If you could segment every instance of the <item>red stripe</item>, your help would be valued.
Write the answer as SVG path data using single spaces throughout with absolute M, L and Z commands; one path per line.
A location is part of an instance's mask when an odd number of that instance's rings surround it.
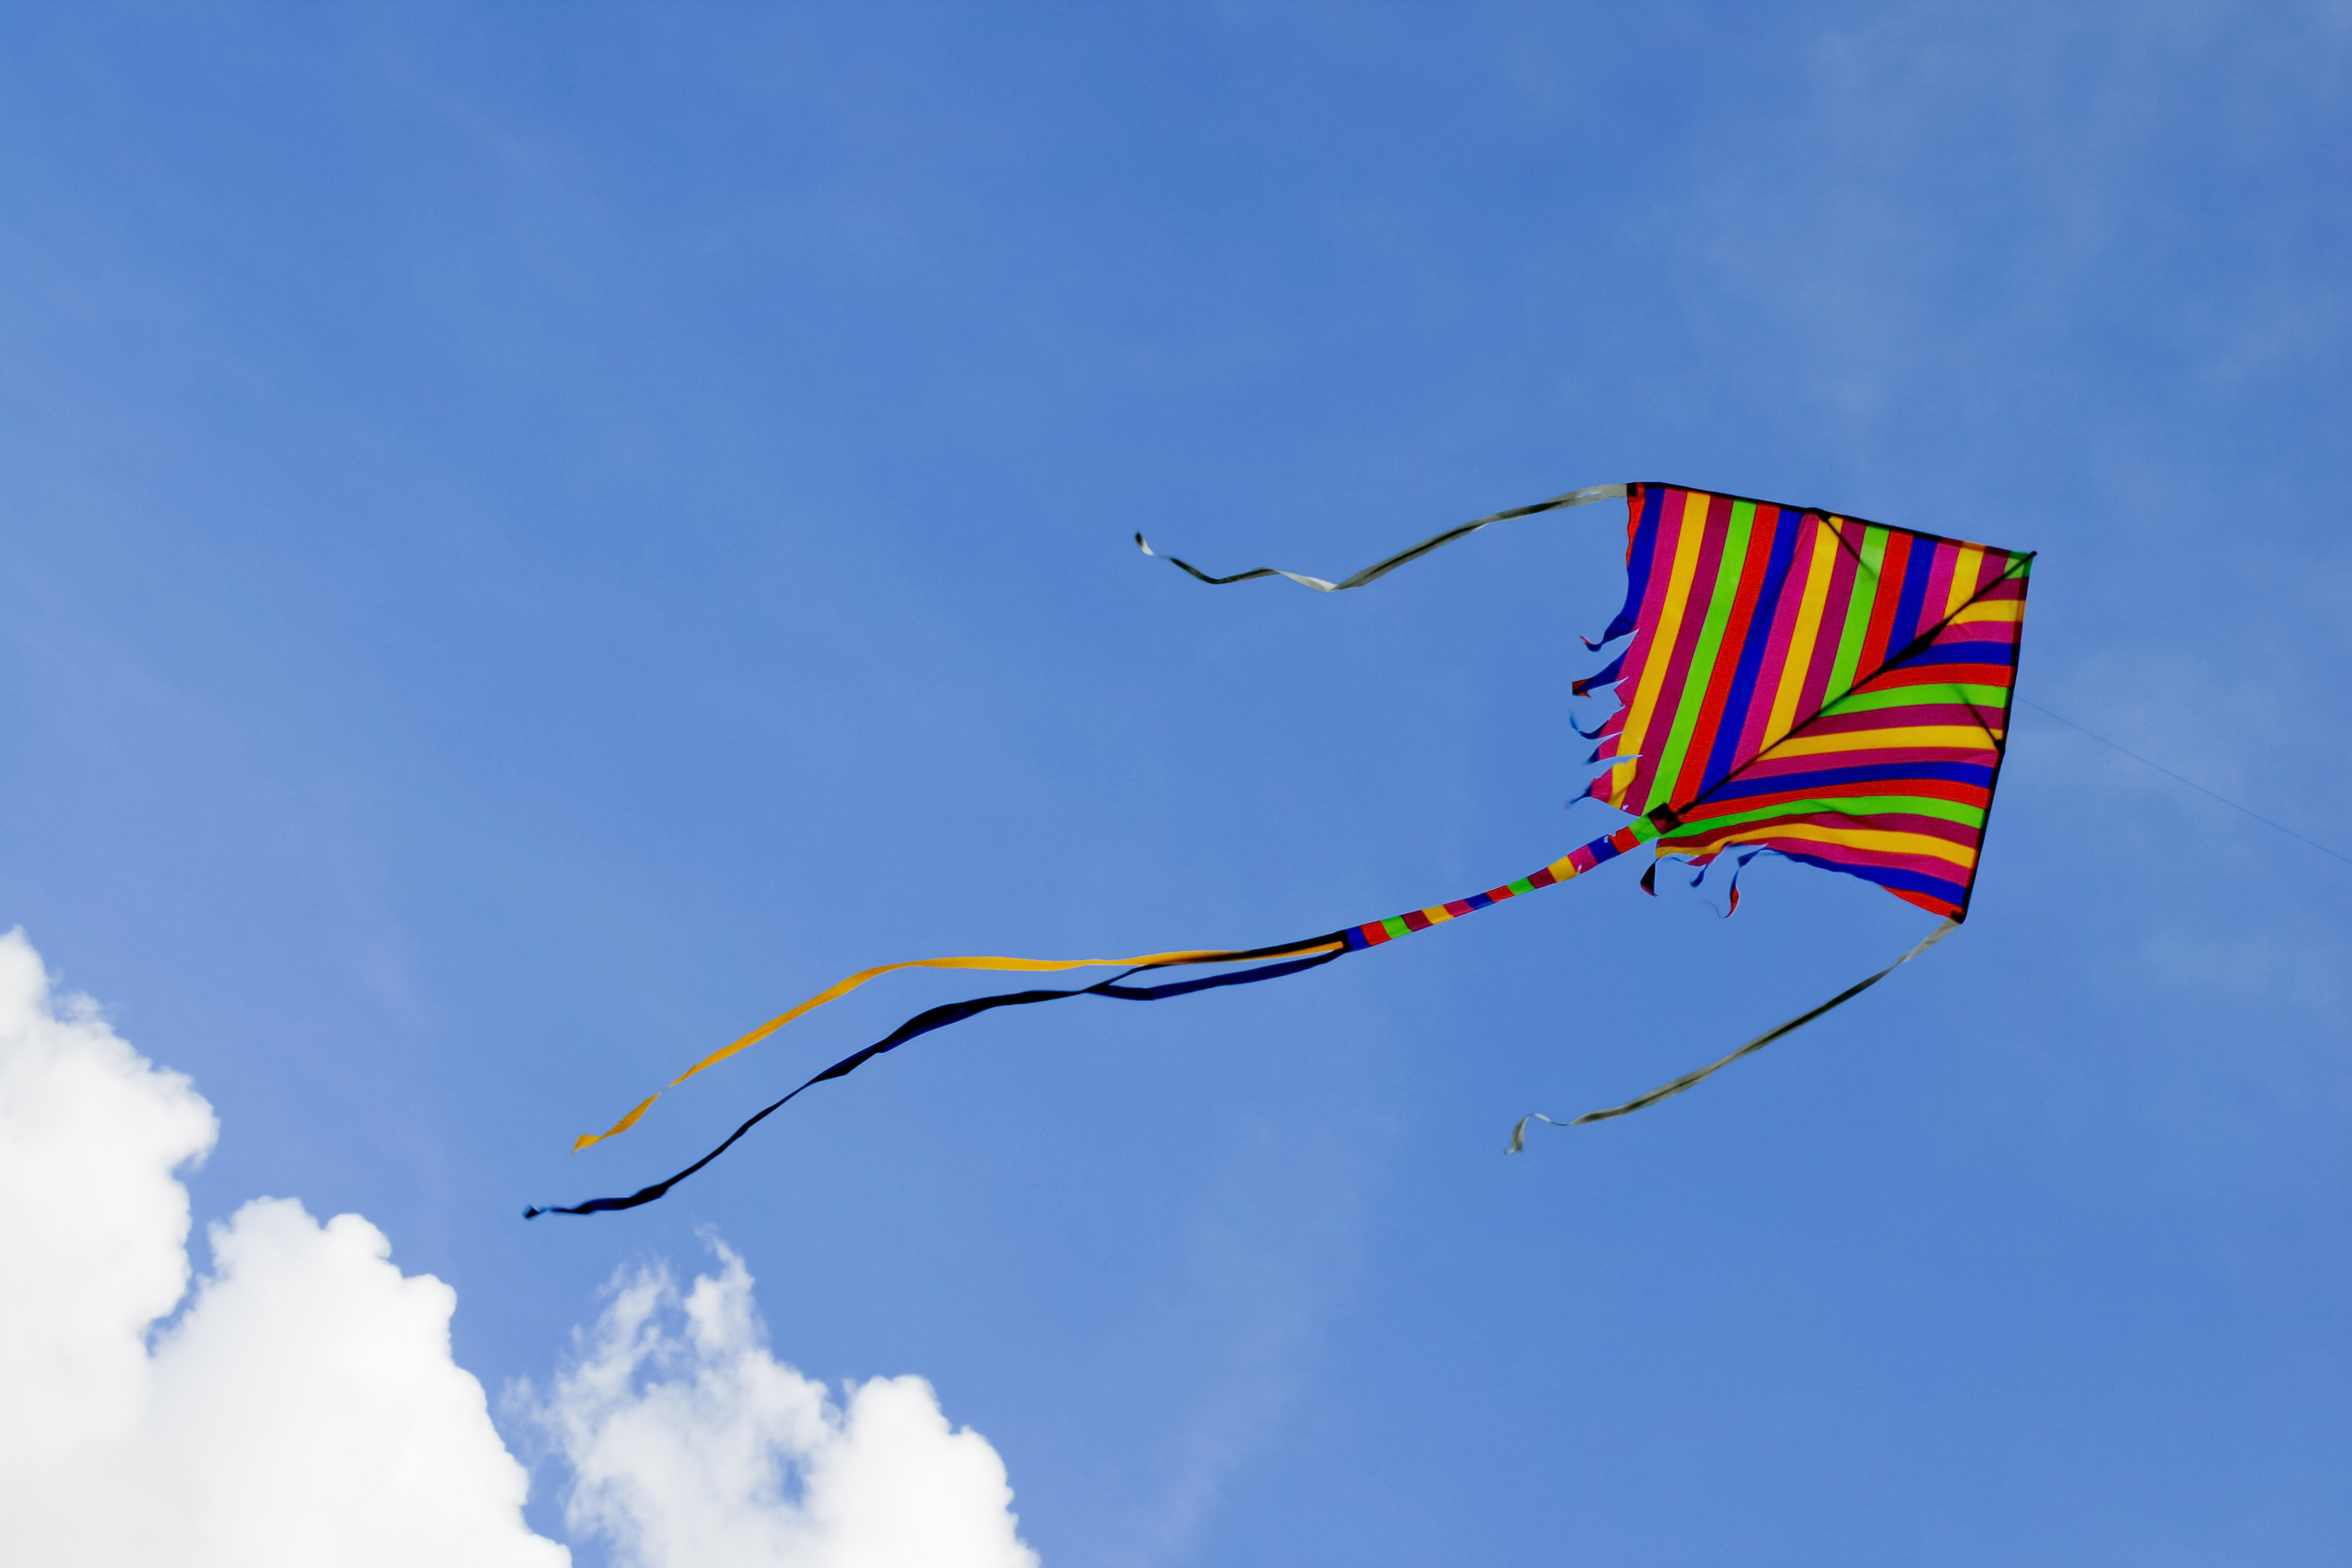
M 1945 664 L 1925 665 L 1906 664 L 1878 675 L 1856 689 L 1876 691 L 1916 686 L 1940 686 L 1949 684 L 1980 685 L 2006 689 L 2011 685 L 2015 667 L 2008 665 Z
M 1960 906 L 1932 895 L 1896 888 L 1885 888 L 1882 889 L 1930 912 L 1948 918 L 1957 918 L 1960 912 Z
M 1761 593 L 1762 583 L 1772 552 L 1772 526 L 1760 522 L 1768 514 L 1777 520 L 1778 508 L 1759 505 L 1755 513 L 1760 526 L 1752 526 L 1746 555 L 1699 717 L 1685 758 L 1688 786 L 1676 791 L 1676 798 L 1686 799 L 1697 794 L 1708 781 L 1704 775 L 1708 760 L 1712 757 L 1728 699 Z M 1745 721 L 1744 713 L 1733 716 L 1736 721 Z M 1727 513 L 1724 531 L 1727 540 Z
M 1888 648 L 1914 537 L 1902 531 L 1892 531 L 1889 537 L 1874 590 L 1870 618 L 1856 668 L 1858 676 L 1866 675 L 1885 663 L 1892 650 Z

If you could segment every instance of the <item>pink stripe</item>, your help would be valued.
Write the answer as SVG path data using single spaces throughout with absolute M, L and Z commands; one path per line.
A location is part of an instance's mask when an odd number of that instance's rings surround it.
M 1841 524 L 1838 531 L 1851 549 L 1831 542 L 1837 555 L 1825 601 L 1821 633 L 1814 645 L 1811 668 L 1806 673 L 1792 722 L 1800 725 L 1822 708 L 1853 598 L 1858 569 L 1856 555 L 1864 540 L 1864 526 L 1848 521 Z
M 1670 584 L 1671 566 L 1681 539 L 1685 491 L 1663 487 L 1659 527 L 1653 544 L 1652 566 L 1634 636 L 1622 666 L 1627 673 L 1618 689 L 1622 706 L 1605 722 L 1600 759 L 1605 761 L 1623 756 L 1621 744 L 1633 693 L 1639 689 L 1639 678 L 1650 657 Z M 1608 775 L 1604 773 L 1595 784 L 1605 786 Z
M 1864 827 L 1871 830 L 1911 833 L 1971 847 L 1980 840 L 1980 828 L 1963 824 L 1909 813 L 1848 814 L 1833 812 L 1791 812 L 1757 822 L 1728 827 L 1700 822 L 1661 841 L 1673 847 L 1682 841 L 1703 843 L 1722 833 L 1730 833 L 1742 841 L 1757 841 L 1770 837 L 1787 826 L 1806 825 L 1832 829 Z
M 2014 563 L 2014 558 L 1995 551 L 1988 550 L 1981 560 L 1979 580 L 1972 595 L 1985 602 L 1998 602 L 2022 597 L 2024 593 L 2023 578 L 2001 579 Z
M 1945 763 L 1958 762 L 1990 766 L 1998 753 L 1989 744 L 1979 748 L 1911 748 L 1788 757 L 1773 756 L 1761 760 L 1741 773 L 1741 781 L 1763 784 L 1780 777 L 1849 766 L 1881 764 L 1902 765 L 1929 762 Z M 1879 786 L 1879 793 L 1898 793 L 1906 782 L 1896 777 Z
M 1958 557 L 1965 546 L 1948 542 L 1935 547 L 1934 557 L 1924 599 L 1918 633 L 1934 628 L 1944 617 L 1943 607 L 1948 601 L 1953 574 L 1957 568 Z

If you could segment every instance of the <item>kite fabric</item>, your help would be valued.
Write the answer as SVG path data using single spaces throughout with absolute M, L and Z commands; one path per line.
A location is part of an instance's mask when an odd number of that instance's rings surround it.
M 1869 881 L 1945 921 L 1895 963 L 1716 1062 L 1623 1105 L 1576 1118 L 1570 1125 L 1623 1115 L 1675 1095 L 1857 995 L 1964 921 L 2006 741 L 2031 555 L 1802 508 L 1675 486 L 1643 483 L 1588 488 L 1461 524 L 1337 583 L 1268 567 L 1217 578 L 1173 557 L 1171 563 L 1211 585 L 1278 575 L 1323 593 L 1352 589 L 1497 521 L 1622 497 L 1628 504 L 1628 595 L 1594 649 L 1630 638 L 1597 673 L 1572 683 L 1578 696 L 1614 689 L 1621 704 L 1594 731 L 1593 763 L 1609 764 L 1585 792 L 1635 819 L 1517 880 L 1462 899 L 1294 942 L 1243 950 L 1189 949 L 1117 959 L 942 958 L 887 963 L 856 973 L 694 1064 L 674 1086 L 877 976 L 908 967 L 1042 972 L 1118 965 L 1124 973 L 1089 987 L 1012 993 L 930 1008 L 762 1109 L 693 1166 L 630 1195 L 525 1213 L 605 1213 L 656 1200 L 797 1095 L 914 1037 L 993 1008 L 1087 995 L 1143 1002 L 1294 974 L 1575 877 L 1648 842 L 1654 858 L 1679 858 L 1705 875 L 1727 853 L 1735 858 L 1729 906 L 1738 906 L 1737 868 L 1765 851 Z M 1254 962 L 1257 968 L 1159 986 L 1125 985 L 1133 974 L 1181 966 Z M 658 1097 L 656 1092 L 604 1132 L 581 1135 L 574 1151 L 629 1130 Z M 1526 1117 L 1512 1132 L 1511 1151 L 1522 1148 Z

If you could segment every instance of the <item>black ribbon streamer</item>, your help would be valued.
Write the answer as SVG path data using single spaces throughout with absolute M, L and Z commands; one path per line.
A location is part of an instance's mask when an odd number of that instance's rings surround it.
M 868 1060 L 920 1036 L 962 1021 L 996 1007 L 1054 1001 L 1078 995 L 1096 995 L 1128 1001 L 1156 1001 L 1219 987 L 1274 979 L 1299 973 L 1347 955 L 1350 949 L 1342 949 L 1239 972 L 1155 986 L 1129 986 L 1119 983 L 1152 965 L 1128 970 L 1091 987 L 1064 990 L 1040 989 L 1002 994 L 942 1005 L 913 1016 L 882 1039 L 834 1064 L 745 1121 L 718 1146 L 677 1173 L 626 1196 L 593 1198 L 575 1205 L 527 1206 L 522 1216 L 528 1220 L 543 1214 L 584 1215 L 629 1209 L 663 1198 L 672 1187 L 709 1165 L 761 1121 L 814 1085 L 845 1076 Z

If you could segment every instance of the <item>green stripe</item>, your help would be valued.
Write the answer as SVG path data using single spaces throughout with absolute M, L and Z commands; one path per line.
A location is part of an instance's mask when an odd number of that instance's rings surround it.
M 1866 528 L 1834 661 L 1824 694 L 1827 701 L 1834 701 L 1851 690 L 1873 608 L 1880 593 L 1899 591 L 1899 584 L 1885 584 L 1879 575 L 1888 541 L 1889 530 L 1875 526 Z
M 1909 815 L 1934 817 L 1973 827 L 1981 827 L 1986 816 L 1982 808 L 1934 797 L 1887 795 L 1788 802 L 1749 812 L 1706 818 L 1676 831 L 1710 837 L 1727 827 L 1812 813 L 1833 813 L 1859 818 L 1888 815 Z
M 1723 552 L 1703 626 L 1681 689 L 1679 704 L 1655 773 L 1651 797 L 1642 808 L 1646 811 L 1670 803 L 1675 796 L 1687 750 L 1701 712 L 1729 618 L 1733 611 L 1752 535 L 1756 504 L 1738 500 L 1731 509 Z
M 1412 933 L 1412 929 L 1400 918 L 1393 918 L 1383 921 L 1381 924 L 1391 938 L 1400 938 Z
M 1520 879 L 1507 885 L 1506 891 L 1512 895 L 1523 894 L 1533 890 L 1531 880 Z
M 1925 703 L 1965 704 L 2006 713 L 2011 695 L 2007 689 L 1973 684 L 1948 683 L 1853 692 L 1828 704 L 1822 710 L 1825 715 L 1909 707 Z

